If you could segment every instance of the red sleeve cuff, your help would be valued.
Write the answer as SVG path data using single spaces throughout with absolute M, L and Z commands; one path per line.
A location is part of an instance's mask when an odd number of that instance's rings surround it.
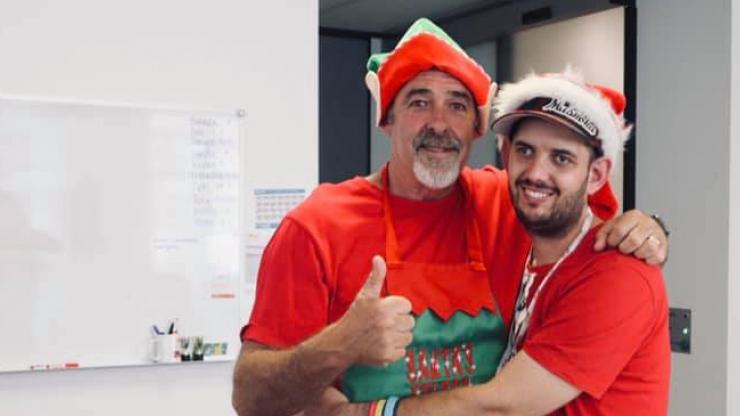
M 243 342 L 247 341 L 256 343 L 273 348 L 286 348 L 291 346 L 294 344 L 287 340 L 273 333 L 268 327 L 257 325 L 253 323 L 249 323 L 242 328 L 240 332 L 240 337 Z

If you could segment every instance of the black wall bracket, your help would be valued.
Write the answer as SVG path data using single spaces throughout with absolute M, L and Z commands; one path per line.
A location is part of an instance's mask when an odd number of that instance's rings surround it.
M 669 326 L 671 349 L 674 352 L 690 354 L 691 348 L 691 309 L 669 308 Z

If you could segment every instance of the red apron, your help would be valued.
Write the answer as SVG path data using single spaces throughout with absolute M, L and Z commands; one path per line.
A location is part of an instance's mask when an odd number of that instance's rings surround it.
M 459 386 L 486 382 L 493 376 L 505 345 L 506 333 L 502 318 L 495 305 L 481 250 L 480 236 L 469 194 L 463 180 L 458 181 L 462 185 L 465 207 L 468 262 L 445 264 L 407 262 L 400 258 L 398 241 L 392 219 L 387 167 L 383 171 L 383 202 L 386 237 L 386 256 L 387 270 L 384 293 L 406 297 L 411 301 L 416 322 L 412 344 L 407 348 L 406 357 L 386 367 L 353 366 L 343 376 L 341 387 L 352 402 L 374 400 L 391 396 L 404 396 L 449 389 Z

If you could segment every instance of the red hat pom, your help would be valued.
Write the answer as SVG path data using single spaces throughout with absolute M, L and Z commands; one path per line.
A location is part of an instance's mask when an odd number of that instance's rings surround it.
M 622 115 L 626 107 L 626 99 L 624 95 L 620 92 L 614 89 L 607 87 L 599 85 L 593 84 L 588 84 L 588 86 L 596 90 L 605 98 L 610 102 L 612 108 L 617 115 Z

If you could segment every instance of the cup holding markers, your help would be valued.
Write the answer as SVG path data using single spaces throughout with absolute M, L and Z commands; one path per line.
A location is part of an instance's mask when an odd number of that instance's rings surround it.
M 161 363 L 168 363 L 179 362 L 181 359 L 181 353 L 179 337 L 176 325 L 176 320 L 173 320 L 168 326 L 167 332 L 160 331 L 156 325 L 152 325 L 153 334 L 151 354 L 151 358 L 154 362 Z
M 178 334 L 163 334 L 159 335 L 155 335 L 152 341 L 152 361 L 159 363 L 168 363 L 179 362 L 181 357 L 179 338 Z

